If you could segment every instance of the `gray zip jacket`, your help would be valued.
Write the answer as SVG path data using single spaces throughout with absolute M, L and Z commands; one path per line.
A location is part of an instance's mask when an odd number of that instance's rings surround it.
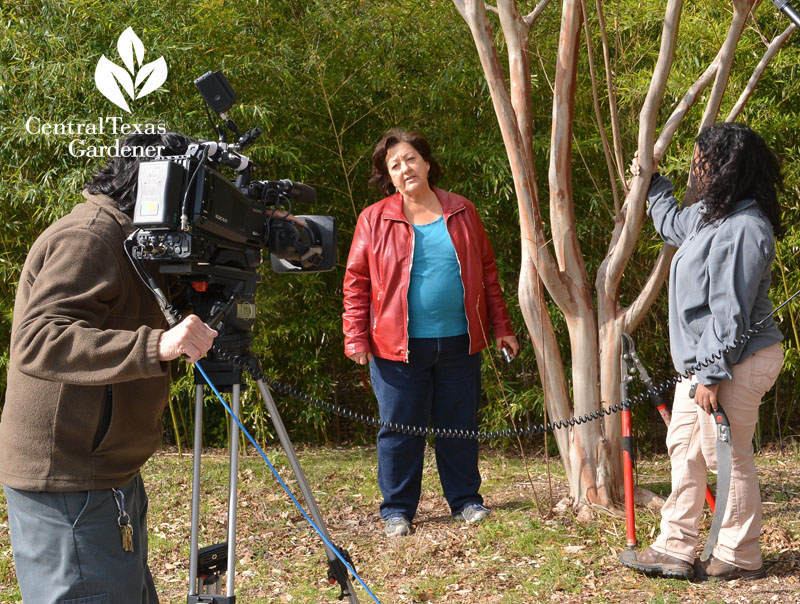
M 668 244 L 678 248 L 671 264 L 669 284 L 669 327 L 672 361 L 677 372 L 684 372 L 697 364 L 713 357 L 772 312 L 773 307 L 768 295 L 771 279 L 771 266 L 775 256 L 774 236 L 770 223 L 753 199 L 744 199 L 738 202 L 727 216 L 712 223 L 703 222 L 704 202 L 681 209 L 673 195 L 673 183 L 667 178 L 659 175 L 652 182 L 647 195 L 649 206 L 647 212 L 661 238 Z M 782 335 L 773 319 L 769 317 L 763 325 L 744 345 L 733 350 L 696 372 L 697 379 L 705 386 L 733 378 L 732 366 L 759 350 L 782 340 Z

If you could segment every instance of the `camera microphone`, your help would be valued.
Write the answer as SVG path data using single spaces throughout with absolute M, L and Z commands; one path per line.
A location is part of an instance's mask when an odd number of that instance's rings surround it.
M 307 203 L 312 204 L 316 202 L 317 198 L 317 191 L 312 187 L 303 183 L 295 182 L 288 180 L 280 181 L 287 196 L 302 203 Z
M 800 27 L 800 16 L 794 8 L 789 4 L 788 0 L 773 0 L 773 4 L 777 9 L 785 14 L 792 22 L 795 26 Z

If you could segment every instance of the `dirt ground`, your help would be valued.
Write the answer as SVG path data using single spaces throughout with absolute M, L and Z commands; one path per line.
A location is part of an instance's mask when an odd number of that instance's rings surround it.
M 513 603 L 573 602 L 577 603 L 648 602 L 800 603 L 800 467 L 798 452 L 762 453 L 757 456 L 764 511 L 762 549 L 768 576 L 764 580 L 702 583 L 647 578 L 622 567 L 617 558 L 625 543 L 625 519 L 597 509 L 588 522 L 579 522 L 569 506 L 556 505 L 567 493 L 559 460 L 550 460 L 550 481 L 542 458 L 528 459 L 528 471 L 518 456 L 490 449 L 481 452 L 482 491 L 493 514 L 478 527 L 454 521 L 441 494 L 432 453 L 427 455 L 420 505 L 411 537 L 390 539 L 384 536 L 378 508 L 374 447 L 330 448 L 299 449 L 298 456 L 316 496 L 334 543 L 351 552 L 356 569 L 380 602 Z M 335 602 L 339 591 L 328 584 L 322 544 L 258 458 L 249 454 L 240 461 L 236 589 L 237 601 L 251 604 L 281 602 Z M 150 497 L 150 563 L 162 603 L 186 602 L 191 488 L 191 457 L 166 450 L 152 459 L 142 471 Z M 226 540 L 228 458 L 213 452 L 204 455 L 201 546 Z M 9 544 L 5 503 L 0 491 L 0 602 L 19 602 Z M 661 494 L 668 492 L 669 461 L 662 456 L 638 463 L 638 484 Z M 637 509 L 637 534 L 641 549 L 657 534 L 659 513 L 640 505 Z M 275 466 L 295 493 L 296 487 L 281 449 L 267 451 Z M 357 582 L 355 591 L 360 602 L 374 601 Z M 707 531 L 711 514 L 705 514 L 701 531 Z
M 800 603 L 800 465 L 795 454 L 761 453 L 758 458 L 764 513 L 762 547 L 768 577 L 763 580 L 701 583 L 647 578 L 622 567 L 617 558 L 625 543 L 625 519 L 597 510 L 589 522 L 580 523 L 568 506 L 554 505 L 568 493 L 559 460 L 550 460 L 551 480 L 541 459 L 528 460 L 533 489 L 521 459 L 491 449 L 482 454 L 483 493 L 493 512 L 486 524 L 478 527 L 455 522 L 441 494 L 432 454 L 427 456 L 422 498 L 411 537 L 396 539 L 385 538 L 377 510 L 380 498 L 375 485 L 374 448 L 350 450 L 301 449 L 299 457 L 317 497 L 334 541 L 351 552 L 359 573 L 381 602 L 513 603 L 542 602 L 763 602 Z M 319 540 L 296 510 L 283 504 L 287 496 L 270 485 L 269 503 L 261 493 L 260 459 L 245 470 L 242 481 L 241 526 L 262 527 L 244 536 L 240 584 L 248 602 L 332 602 L 339 591 L 327 587 Z M 663 457 L 639 462 L 638 481 L 642 486 L 668 494 L 669 461 Z M 637 523 L 640 548 L 645 547 L 658 531 L 659 511 L 637 507 Z M 373 601 L 356 582 L 356 592 L 361 602 Z M 705 513 L 702 530 L 704 535 L 710 523 L 710 513 Z M 276 522 L 273 514 L 280 508 L 282 518 Z

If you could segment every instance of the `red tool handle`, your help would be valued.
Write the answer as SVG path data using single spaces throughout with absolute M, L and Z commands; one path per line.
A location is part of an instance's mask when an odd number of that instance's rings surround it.
M 622 409 L 621 414 L 622 448 L 623 458 L 624 493 L 625 497 L 626 517 L 626 540 L 628 548 L 634 549 L 637 544 L 635 528 L 634 486 L 633 465 L 633 441 L 631 417 L 631 413 L 630 409 Z

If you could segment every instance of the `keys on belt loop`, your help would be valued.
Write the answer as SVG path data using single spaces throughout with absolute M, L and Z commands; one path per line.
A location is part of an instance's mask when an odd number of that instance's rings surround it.
M 118 523 L 122 541 L 122 547 L 124 551 L 130 552 L 134 552 L 133 539 L 133 530 L 130 517 L 126 510 L 125 503 L 125 497 L 123 491 L 119 489 L 112 488 L 113 497 L 119 512 Z

